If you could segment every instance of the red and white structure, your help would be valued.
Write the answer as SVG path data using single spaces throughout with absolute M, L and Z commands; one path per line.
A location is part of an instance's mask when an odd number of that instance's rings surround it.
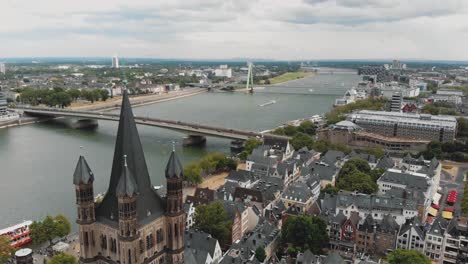
M 16 248 L 20 247 L 31 242 L 30 231 L 29 227 L 33 222 L 29 220 L 0 230 L 0 236 L 5 236 L 9 237 L 11 241 L 11 245 Z

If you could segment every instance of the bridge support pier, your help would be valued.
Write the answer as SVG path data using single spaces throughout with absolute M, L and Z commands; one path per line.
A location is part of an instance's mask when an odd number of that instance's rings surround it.
M 183 146 L 202 146 L 206 144 L 206 138 L 205 136 L 197 135 L 189 135 L 183 139 Z
M 93 129 L 97 127 L 98 127 L 98 121 L 95 119 L 80 119 L 76 121 L 75 121 L 71 124 L 72 128 L 77 129 Z

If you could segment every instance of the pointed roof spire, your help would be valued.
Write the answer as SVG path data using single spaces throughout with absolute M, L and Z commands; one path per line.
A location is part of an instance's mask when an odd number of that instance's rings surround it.
M 178 178 L 182 179 L 183 177 L 183 167 L 180 161 L 177 156 L 176 152 L 175 151 L 175 142 L 173 142 L 173 150 L 169 159 L 165 170 L 165 174 L 166 178 Z
M 152 211 L 151 217 L 156 217 L 165 213 L 164 204 L 162 198 L 157 195 L 151 183 L 147 166 L 142 146 L 129 99 L 128 91 L 124 89 L 116 141 L 112 168 L 108 190 L 102 202 L 96 210 L 96 216 L 112 220 L 117 221 L 116 217 L 110 219 L 110 215 L 118 216 L 118 210 L 117 189 L 122 175 L 126 175 L 131 174 L 138 188 L 137 205 L 137 216 L 139 221 L 142 221 L 148 217 L 147 212 Z M 127 155 L 126 160 L 128 166 L 123 166 L 125 163 L 124 155 Z
M 127 155 L 124 155 L 124 163 L 121 177 L 120 178 L 119 182 L 116 189 L 117 195 L 132 197 L 133 195 L 137 194 L 137 188 L 138 190 L 137 184 L 131 172 L 128 168 L 127 161 Z
M 87 184 L 94 181 L 94 175 L 89 166 L 83 155 L 80 155 L 79 159 L 77 163 L 73 177 L 73 183 L 76 185 L 83 184 Z

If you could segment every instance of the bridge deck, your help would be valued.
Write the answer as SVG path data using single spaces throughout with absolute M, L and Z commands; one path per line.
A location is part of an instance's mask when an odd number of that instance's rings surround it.
M 249 131 L 199 124 L 194 123 L 161 119 L 135 116 L 136 123 L 142 125 L 152 126 L 174 130 L 190 134 L 191 135 L 198 135 L 219 137 L 224 138 L 245 140 L 249 138 L 262 138 L 266 136 L 271 138 L 288 139 L 288 137 Z M 92 119 L 112 121 L 119 121 L 119 115 L 115 114 L 99 112 L 64 110 L 52 108 L 22 108 L 25 114 L 59 117 L 70 117 L 88 119 Z

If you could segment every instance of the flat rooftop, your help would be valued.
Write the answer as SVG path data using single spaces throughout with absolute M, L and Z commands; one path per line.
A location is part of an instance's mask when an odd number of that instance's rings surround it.
M 411 113 L 389 112 L 383 111 L 361 110 L 351 115 L 351 120 L 371 120 L 376 121 L 382 123 L 396 123 L 409 125 L 418 124 L 423 126 L 432 127 L 443 127 L 448 128 L 455 129 L 457 125 L 457 121 L 455 117 L 446 115 L 439 115 L 421 114 Z

